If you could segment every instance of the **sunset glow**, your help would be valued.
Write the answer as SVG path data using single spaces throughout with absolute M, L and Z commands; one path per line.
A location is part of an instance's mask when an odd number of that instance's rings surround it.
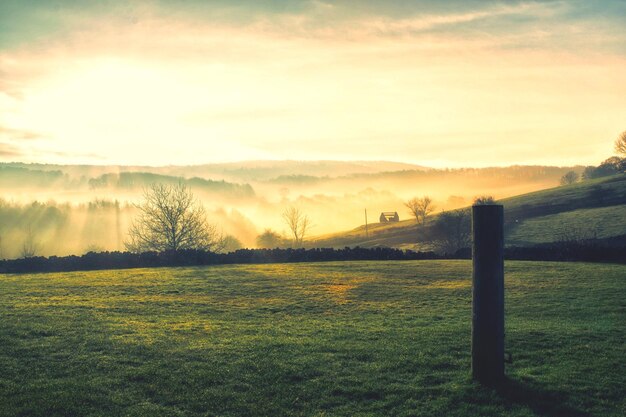
M 186 9 L 158 2 L 139 2 L 130 7 L 111 2 L 108 8 L 68 6 L 54 9 L 8 1 L 0 22 L 7 35 L 0 46 L 0 157 L 4 161 L 156 165 L 266 159 L 394 160 L 430 166 L 477 166 L 523 164 L 597 164 L 610 152 L 615 136 L 626 127 L 626 37 L 622 29 L 624 7 L 609 1 L 590 6 L 583 2 L 563 2 L 460 5 L 453 11 L 425 1 L 414 8 L 364 2 L 341 6 L 316 0 L 274 6 L 189 3 Z

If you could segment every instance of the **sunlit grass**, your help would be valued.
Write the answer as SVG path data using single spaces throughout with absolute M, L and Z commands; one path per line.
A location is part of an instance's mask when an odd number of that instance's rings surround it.
M 499 391 L 478 387 L 469 379 L 471 300 L 470 263 L 465 261 L 414 261 L 220 266 L 201 268 L 173 268 L 0 276 L 0 416 L 141 415 L 160 416 L 241 415 L 475 415 L 622 415 L 625 404 L 621 389 L 626 383 L 624 368 L 625 347 L 624 306 L 626 267 L 613 265 L 511 262 L 506 267 L 507 348 L 516 361 L 507 367 L 511 382 Z
M 626 231 L 626 207 L 622 205 L 614 206 L 575 210 L 528 219 L 512 230 L 507 239 L 507 243 L 514 245 L 524 245 L 542 243 L 570 238 L 577 239 L 607 238 Z

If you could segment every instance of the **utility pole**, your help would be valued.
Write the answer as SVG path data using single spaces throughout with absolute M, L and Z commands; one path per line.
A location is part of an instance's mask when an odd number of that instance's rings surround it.
M 368 238 L 369 237 L 368 232 L 368 228 L 367 213 L 367 209 L 365 209 L 365 228 L 366 238 Z

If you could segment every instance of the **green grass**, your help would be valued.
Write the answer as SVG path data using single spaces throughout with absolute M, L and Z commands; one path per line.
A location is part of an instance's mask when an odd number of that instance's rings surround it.
M 625 266 L 564 263 L 513 262 L 506 263 L 506 350 L 513 354 L 514 363 L 507 366 L 508 382 L 494 390 L 474 384 L 469 378 L 471 301 L 471 264 L 466 261 L 413 261 L 409 262 L 358 262 L 131 270 L 0 276 L 0 416 L 394 416 L 474 416 L 497 415 L 524 416 L 623 416 L 626 409 L 623 389 L 626 384 Z
M 505 210 L 516 214 L 525 211 L 528 207 L 537 208 L 549 215 L 550 208 L 561 205 L 566 205 L 558 211 L 572 210 L 584 208 L 620 205 L 626 201 L 626 174 L 617 174 L 610 176 L 591 180 L 587 180 L 569 185 L 556 187 L 499 200 L 497 200 L 505 206 Z
M 507 244 L 523 246 L 572 238 L 588 239 L 593 238 L 608 238 L 616 235 L 616 231 L 626 232 L 626 206 L 615 206 L 576 210 L 527 219 L 511 230 L 507 237 Z

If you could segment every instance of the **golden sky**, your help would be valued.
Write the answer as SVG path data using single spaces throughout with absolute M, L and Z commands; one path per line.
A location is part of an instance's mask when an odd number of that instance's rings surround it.
M 611 155 L 614 138 L 626 128 L 626 7 L 623 1 L 465 2 L 324 2 L 320 1 L 214 2 L 143 1 L 131 2 L 102 1 L 88 7 L 82 1 L 7 1 L 0 9 L 0 161 L 152 165 L 189 164 L 260 159 L 391 160 L 438 167 L 544 164 L 558 165 L 597 164 Z

